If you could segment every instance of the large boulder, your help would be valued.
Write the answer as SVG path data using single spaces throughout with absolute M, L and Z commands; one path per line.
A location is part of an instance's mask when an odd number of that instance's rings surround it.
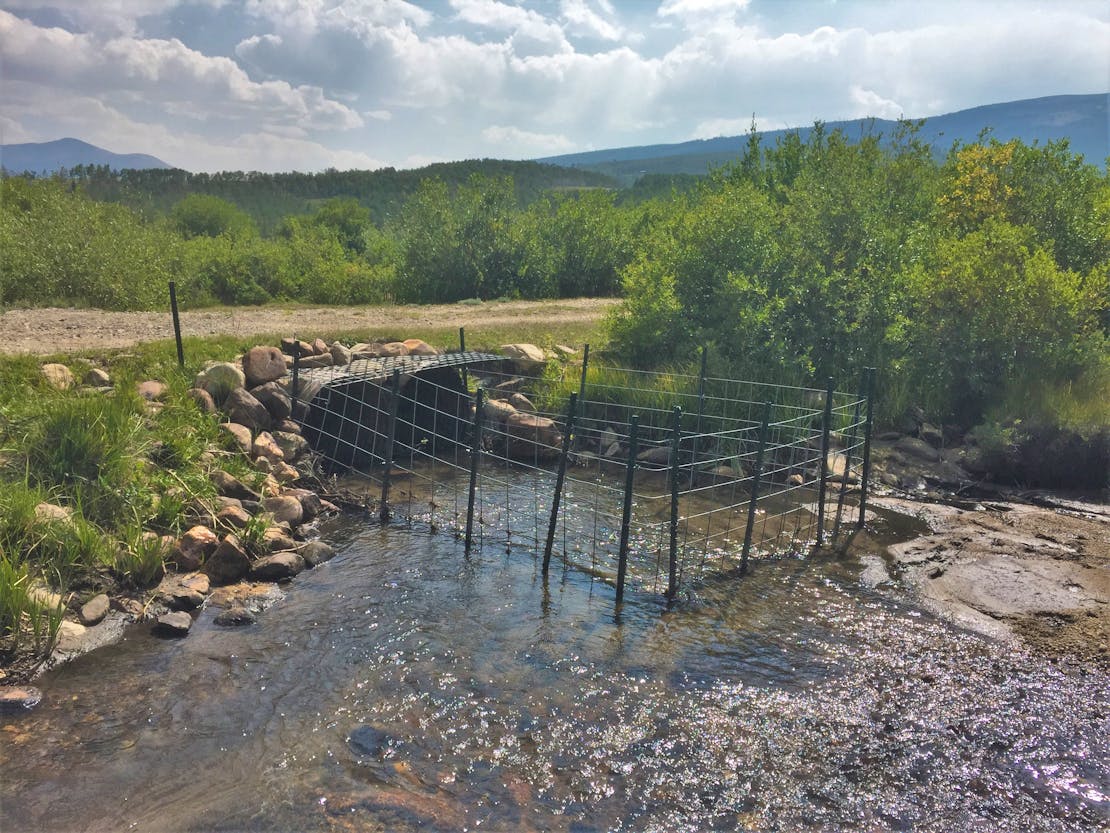
M 530 373 L 539 369 L 546 363 L 546 357 L 544 351 L 536 345 L 524 343 L 501 345 L 501 352 L 513 361 L 518 370 L 523 373 Z
M 262 431 L 255 438 L 252 445 L 251 454 L 254 458 L 264 458 L 268 460 L 272 463 L 282 462 L 286 457 L 271 433 L 267 431 Z
M 68 367 L 62 364 L 54 363 L 48 363 L 41 366 L 41 373 L 46 384 L 58 390 L 68 390 L 74 387 L 75 383 L 75 377 Z
M 224 402 L 224 409 L 231 421 L 245 425 L 253 430 L 258 431 L 268 430 L 271 426 L 273 421 L 267 408 L 249 392 L 242 388 L 238 388 L 231 391 Z
M 250 560 L 236 535 L 228 533 L 220 542 L 213 554 L 209 557 L 204 565 L 204 571 L 208 576 L 213 584 L 230 584 L 240 580 L 248 574 L 250 567 Z
M 213 531 L 204 525 L 196 525 L 185 532 L 177 542 L 170 554 L 169 561 L 181 570 L 188 571 L 197 570 L 216 549 L 220 541 Z
M 266 511 L 270 512 L 276 522 L 281 523 L 287 523 L 293 526 L 300 524 L 304 518 L 304 510 L 300 500 L 292 495 L 277 495 L 264 499 L 263 504 Z
M 422 340 L 418 339 L 406 339 L 402 343 L 408 349 L 409 355 L 420 356 L 433 356 L 438 355 L 439 351 Z
M 211 473 L 211 479 L 220 495 L 244 501 L 252 501 L 257 502 L 261 500 L 260 494 L 247 486 L 241 481 L 225 471 L 217 469 Z
M 250 575 L 252 579 L 260 581 L 275 581 L 292 578 L 305 569 L 306 564 L 302 556 L 295 552 L 279 552 L 259 560 L 252 565 Z
M 550 419 L 529 413 L 517 412 L 508 417 L 505 422 L 505 431 L 507 435 L 507 453 L 511 458 L 527 460 L 536 458 L 543 459 L 557 456 L 561 449 L 562 437 L 555 423 Z
M 290 338 L 281 338 L 281 351 L 291 356 L 299 355 L 302 357 L 313 355 L 313 349 L 312 345 L 306 342 Z
M 220 424 L 219 429 L 231 437 L 236 447 L 245 454 L 249 454 L 251 450 L 252 444 L 251 430 L 246 426 L 233 422 Z
M 352 351 L 344 345 L 337 341 L 331 345 L 329 351 L 336 366 L 343 366 L 349 364 L 352 359 Z
M 300 360 L 300 369 L 309 369 L 330 367 L 334 365 L 334 359 L 330 352 L 326 352 L 321 354 L 309 356 Z
M 353 360 L 377 358 L 381 355 L 381 344 L 377 343 L 357 343 L 350 348 L 351 355 Z
M 381 357 L 399 357 L 409 355 L 409 348 L 402 342 L 389 342 L 379 346 L 377 354 Z
M 229 362 L 213 362 L 198 374 L 194 383 L 194 387 L 207 391 L 218 404 L 223 403 L 232 390 L 242 388 L 245 384 L 245 376 L 242 370 L 234 364 Z
M 280 422 L 290 417 L 292 413 L 292 402 L 290 394 L 286 387 L 276 381 L 272 381 L 252 389 L 249 393 L 262 403 L 271 416 L 274 422 Z
M 275 430 L 272 435 L 276 443 L 283 453 L 285 461 L 295 461 L 309 450 L 309 443 L 303 436 L 298 433 L 291 433 L 279 430 Z
M 517 413 L 517 409 L 506 400 L 492 399 L 488 399 L 483 404 L 483 418 L 488 422 L 496 426 L 504 422 L 511 416 Z
M 282 378 L 287 372 L 284 355 L 278 347 L 266 346 L 257 346 L 250 349 L 243 357 L 243 370 L 247 386 L 251 388 Z
M 537 409 L 533 403 L 523 394 L 518 392 L 510 395 L 507 401 L 513 407 L 520 411 L 536 413 Z

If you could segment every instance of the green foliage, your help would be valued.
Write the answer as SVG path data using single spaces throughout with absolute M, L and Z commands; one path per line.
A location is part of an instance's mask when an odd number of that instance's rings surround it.
M 192 194 L 185 197 L 173 207 L 169 216 L 170 224 L 186 239 L 197 237 L 208 237 L 213 238 L 225 235 L 235 238 L 256 236 L 257 232 L 251 217 L 231 203 L 218 197 L 201 194 Z

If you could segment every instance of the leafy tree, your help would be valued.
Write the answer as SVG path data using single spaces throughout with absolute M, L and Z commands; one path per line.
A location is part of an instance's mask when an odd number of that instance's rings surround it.
M 211 237 L 226 235 L 237 238 L 256 236 L 257 232 L 251 217 L 231 203 L 218 197 L 199 194 L 191 194 L 176 204 L 170 214 L 170 220 L 173 227 L 187 239 L 200 236 Z

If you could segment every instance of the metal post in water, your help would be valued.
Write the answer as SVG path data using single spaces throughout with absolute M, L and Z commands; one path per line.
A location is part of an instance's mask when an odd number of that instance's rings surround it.
M 620 605 L 623 600 L 624 585 L 626 576 L 635 467 L 638 448 L 638 435 L 639 415 L 634 415 L 630 417 L 629 436 L 629 451 L 625 482 L 618 559 L 618 567 L 616 591 L 616 604 Z
M 818 464 L 819 476 L 817 535 L 816 543 L 819 548 L 824 542 L 824 530 L 825 504 L 827 488 L 827 460 L 829 449 L 829 439 L 832 415 L 832 405 L 834 393 L 834 379 L 829 376 L 827 383 L 822 424 L 822 435 L 820 453 L 820 460 Z
M 755 469 L 749 503 L 747 522 L 741 560 L 740 570 L 742 574 L 746 573 L 754 527 L 756 508 L 759 496 L 764 456 L 766 445 L 772 403 L 768 400 L 764 405 L 764 409 L 761 424 Z
M 698 441 L 701 433 L 704 414 L 706 377 L 707 371 L 707 358 L 708 352 L 706 347 L 702 345 L 698 387 L 698 405 L 694 436 L 691 442 L 691 465 L 689 485 L 692 489 L 695 481 L 697 450 Z
M 184 357 L 181 331 L 175 281 L 170 280 L 169 283 L 169 294 L 171 306 L 172 319 L 175 336 L 177 354 L 179 367 L 184 368 Z
M 545 546 L 542 570 L 544 577 L 548 575 L 550 562 L 557 525 L 562 493 L 576 416 L 577 394 L 571 393 L 569 398 L 561 452 L 558 465 L 556 481 Z
M 673 600 L 677 594 L 677 551 L 679 512 L 679 491 L 681 428 L 682 408 L 676 405 L 673 410 L 670 462 L 670 510 L 668 576 L 667 598 Z
M 474 394 L 475 413 L 473 424 L 473 442 L 471 450 L 471 463 L 469 481 L 466 528 L 465 534 L 464 553 L 469 554 L 472 544 L 473 520 L 478 471 L 481 455 L 483 411 L 483 391 L 480 387 Z
M 876 367 L 868 368 L 867 402 L 864 445 L 862 465 L 859 515 L 857 524 L 858 528 L 863 528 L 865 521 L 866 504 L 869 486 L 871 441 L 873 425 L 873 410 L 875 387 Z
M 400 369 L 394 369 L 391 381 L 387 433 L 387 439 L 379 514 L 381 523 L 385 525 L 389 520 L 390 515 L 389 504 L 389 495 L 391 483 L 391 475 L 394 459 L 394 450 L 399 402 L 400 378 Z
M 844 463 L 844 471 L 841 477 L 841 481 L 837 504 L 837 508 L 833 532 L 833 541 L 835 542 L 839 534 L 843 510 L 844 501 L 851 467 L 851 450 L 854 445 L 860 416 L 862 402 L 866 388 L 868 375 L 866 369 L 861 376 L 860 388 L 857 397 L 847 439 L 845 444 Z

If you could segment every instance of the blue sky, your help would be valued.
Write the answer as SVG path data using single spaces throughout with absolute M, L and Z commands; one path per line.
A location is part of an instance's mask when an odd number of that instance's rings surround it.
M 530 158 L 574 151 L 741 134 L 753 120 L 764 130 L 857 116 L 922 117 L 988 103 L 1056 94 L 1106 92 L 1110 87 L 1110 3 L 1105 0 L 960 0 L 498 0 L 0 0 L 0 142 L 14 143 L 74 136 L 119 152 L 146 152 L 189 170 L 306 170 L 416 166 L 435 161 L 480 157 Z

